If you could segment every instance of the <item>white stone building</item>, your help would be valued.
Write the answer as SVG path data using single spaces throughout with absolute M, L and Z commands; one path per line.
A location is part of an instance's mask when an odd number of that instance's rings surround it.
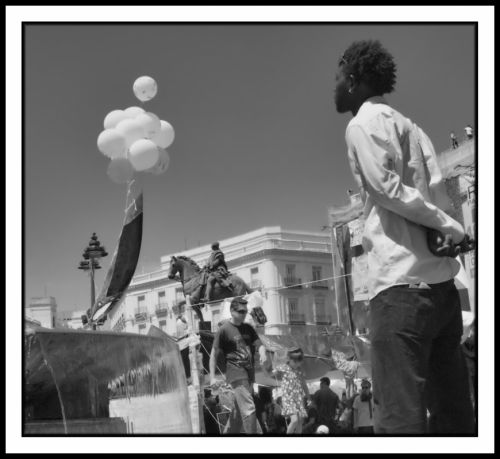
M 51 296 L 47 297 L 37 297 L 31 298 L 29 305 L 25 305 L 25 317 L 39 323 L 42 327 L 49 328 L 56 328 L 59 324 L 57 320 L 57 304 L 55 298 Z
M 230 271 L 239 276 L 253 289 L 260 289 L 264 300 L 263 309 L 268 319 L 264 331 L 269 334 L 293 333 L 295 325 L 300 326 L 301 334 L 314 334 L 320 329 L 337 324 L 337 315 L 332 277 L 332 257 L 329 233 L 316 232 L 312 233 L 284 230 L 280 226 L 264 228 L 219 241 Z M 206 263 L 211 251 L 211 244 L 162 256 L 160 270 L 134 276 L 127 292 L 125 300 L 109 314 L 106 327 L 116 331 L 147 333 L 150 325 L 154 325 L 175 336 L 177 304 L 184 299 L 181 283 L 167 278 L 171 255 L 191 257 L 201 268 Z M 217 326 L 221 312 L 221 302 L 202 309 L 205 321 L 210 321 L 212 330 Z M 198 328 L 197 318 L 194 318 L 195 332 Z
M 476 165 L 475 142 L 473 138 L 459 144 L 458 148 L 446 150 L 438 154 L 438 161 L 445 179 L 448 193 L 453 203 L 454 210 L 452 216 L 457 220 L 463 224 L 466 232 L 475 240 L 477 240 L 476 229 L 476 175 L 475 173 Z M 469 281 L 468 290 L 470 305 L 466 309 L 475 304 L 475 293 L 476 271 L 475 264 L 477 251 L 473 250 L 461 256 Z

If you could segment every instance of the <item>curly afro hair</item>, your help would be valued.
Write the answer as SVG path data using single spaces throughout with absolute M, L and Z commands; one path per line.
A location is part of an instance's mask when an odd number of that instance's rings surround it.
M 340 60 L 339 65 L 344 66 L 347 72 L 352 74 L 379 94 L 385 94 L 393 91 L 396 80 L 396 65 L 391 54 L 384 48 L 378 40 L 364 40 L 352 43 L 344 53 Z

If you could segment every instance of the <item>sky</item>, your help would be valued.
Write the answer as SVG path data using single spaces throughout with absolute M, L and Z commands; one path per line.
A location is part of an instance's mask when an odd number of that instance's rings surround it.
M 86 309 L 90 303 L 89 275 L 76 268 L 94 231 L 109 253 L 96 275 L 96 287 L 99 292 L 121 230 L 127 185 L 114 184 L 106 174 L 109 159 L 99 152 L 96 142 L 107 112 L 138 105 L 172 124 L 176 139 L 168 149 L 171 159 L 168 171 L 160 176 L 136 172 L 137 184 L 144 192 L 144 224 L 142 248 L 137 273 L 159 269 L 160 257 L 267 226 L 318 232 L 327 222 L 328 206 L 347 203 L 347 190 L 355 187 L 346 158 L 344 133 L 351 114 L 337 114 L 333 102 L 334 79 L 338 58 L 353 40 L 378 38 L 393 55 L 397 64 L 397 89 L 386 97 L 389 103 L 419 124 L 430 135 L 438 152 L 449 147 L 449 132 L 453 129 L 460 139 L 466 124 L 475 124 L 475 33 L 473 25 L 444 25 L 256 24 L 31 24 L 24 27 L 24 157 L 25 299 L 46 295 L 55 297 L 60 311 Z M 155 99 L 142 104 L 131 90 L 135 80 L 145 74 L 155 79 L 159 88 Z
M 171 162 L 165 175 L 136 174 L 144 192 L 144 235 L 138 272 L 158 269 L 160 257 L 266 226 L 278 225 L 286 229 L 317 231 L 327 222 L 327 207 L 347 202 L 346 190 L 355 186 L 346 159 L 344 132 L 351 115 L 336 114 L 332 99 L 337 58 L 353 40 L 379 38 L 396 59 L 398 77 L 395 92 L 386 97 L 389 103 L 423 127 L 439 151 L 448 148 L 451 129 L 461 138 L 465 124 L 472 124 L 478 134 L 479 235 L 489 243 L 478 245 L 478 290 L 482 307 L 478 337 L 480 349 L 494 349 L 493 294 L 493 258 L 485 251 L 494 251 L 493 174 L 494 152 L 494 12 L 492 6 L 284 6 L 280 7 L 226 6 L 21 6 L 6 6 L 6 88 L 7 104 L 6 245 L 7 259 L 6 357 L 9 422 L 6 426 L 7 452 L 102 452 L 113 439 L 99 438 L 79 443 L 73 438 L 23 438 L 18 429 L 22 425 L 21 394 L 22 359 L 20 307 L 32 297 L 54 295 L 60 310 L 88 309 L 90 292 L 88 276 L 76 268 L 93 231 L 109 251 L 95 280 L 99 292 L 122 226 L 126 188 L 111 181 L 106 174 L 108 160 L 98 151 L 96 142 L 107 112 L 140 104 L 132 92 L 133 81 L 144 74 L 155 78 L 160 92 L 144 107 L 173 125 L 177 137 L 169 150 Z M 494 406 L 479 404 L 480 438 L 422 438 L 410 444 L 404 438 L 374 443 L 335 439 L 336 452 L 408 452 L 494 452 Z M 204 451 L 242 451 L 238 441 L 205 438 L 190 442 L 152 437 L 113 442 L 115 452 Z M 278 444 L 281 453 L 332 452 L 328 438 L 313 442 L 289 439 Z M 479 393 L 491 393 L 495 387 L 490 351 L 478 354 Z M 277 438 L 262 439 L 251 443 L 252 452 L 276 450 Z M 475 125 L 476 49 L 478 54 L 479 130 Z M 135 21 L 169 20 L 170 24 L 137 24 Z M 479 23 L 477 49 L 473 23 Z

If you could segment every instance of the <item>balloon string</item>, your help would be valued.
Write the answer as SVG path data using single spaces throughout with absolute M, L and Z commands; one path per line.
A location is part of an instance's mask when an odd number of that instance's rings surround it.
M 134 199 L 133 202 L 129 202 L 130 197 L 132 193 L 132 187 L 133 183 L 137 180 L 133 179 L 128 182 L 127 183 L 127 192 L 126 201 L 125 212 L 126 214 L 133 203 L 135 207 L 136 212 L 137 211 L 137 207 L 136 202 Z

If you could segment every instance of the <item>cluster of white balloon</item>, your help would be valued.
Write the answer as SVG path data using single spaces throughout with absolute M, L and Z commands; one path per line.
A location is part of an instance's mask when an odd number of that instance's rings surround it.
M 137 106 L 133 106 L 123 110 L 114 110 L 107 114 L 104 120 L 104 129 L 98 137 L 97 144 L 99 151 L 111 159 L 107 172 L 110 179 L 116 183 L 126 183 L 132 180 L 135 172 L 149 172 L 156 175 L 162 174 L 167 170 L 170 160 L 169 154 L 166 149 L 172 144 L 175 135 L 173 127 L 166 121 L 160 119 L 155 114 Z M 134 82 L 133 89 L 135 96 L 142 102 L 148 101 L 155 97 L 157 90 L 157 85 L 154 79 L 148 76 L 142 76 Z

